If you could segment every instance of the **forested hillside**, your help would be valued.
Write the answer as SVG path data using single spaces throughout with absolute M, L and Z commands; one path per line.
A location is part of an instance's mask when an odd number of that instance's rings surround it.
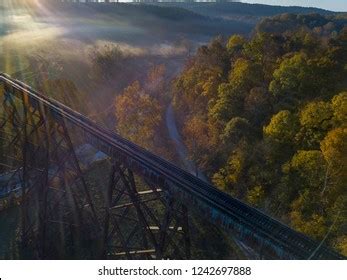
M 175 112 L 180 121 L 181 130 L 191 157 L 208 176 L 217 187 L 263 210 L 317 240 L 324 240 L 342 253 L 347 254 L 347 227 L 346 222 L 347 184 L 347 25 L 343 17 L 326 17 L 318 15 L 298 16 L 287 14 L 264 20 L 258 24 L 251 38 L 233 34 L 227 41 L 220 38 L 213 39 L 208 45 L 200 47 L 195 56 L 191 58 L 173 84 Z
M 322 9 L 317 8 L 313 8 L 293 6 L 285 7 L 287 6 L 278 6 L 258 4 L 252 4 L 235 1 L 236 2 L 220 2 L 222 3 L 214 2 L 193 2 L 189 3 L 185 2 L 163 3 L 158 3 L 154 4 L 166 7 L 178 7 L 186 9 L 194 12 L 203 15 L 215 18 L 229 19 L 233 19 L 243 21 L 252 22 L 256 22 L 263 17 L 275 16 L 275 15 L 287 13 L 300 14 L 306 14 L 315 13 L 319 14 L 324 15 L 332 14 L 333 12 Z

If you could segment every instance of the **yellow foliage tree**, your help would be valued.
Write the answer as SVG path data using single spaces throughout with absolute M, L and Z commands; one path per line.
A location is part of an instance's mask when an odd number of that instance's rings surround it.
M 159 103 L 153 98 L 142 90 L 139 82 L 135 81 L 133 84 L 126 88 L 122 94 L 116 97 L 115 104 L 115 113 L 117 121 L 116 130 L 124 137 L 148 149 L 153 149 L 156 131 L 159 127 L 162 120 L 162 113 L 163 109 Z

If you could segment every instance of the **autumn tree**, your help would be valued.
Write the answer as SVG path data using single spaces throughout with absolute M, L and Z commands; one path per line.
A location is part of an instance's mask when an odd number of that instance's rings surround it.
M 279 112 L 271 118 L 270 123 L 264 127 L 263 131 L 265 137 L 267 137 L 273 141 L 283 144 L 291 145 L 293 144 L 293 140 L 297 132 L 299 124 L 297 117 L 288 110 L 284 110 Z
M 188 149 L 191 158 L 200 168 L 205 169 L 208 161 L 208 157 L 204 157 L 203 155 L 207 156 L 210 152 L 211 144 L 209 140 L 209 130 L 207 122 L 198 116 L 195 116 L 187 122 L 183 129 L 184 138 L 184 142 Z
M 115 103 L 116 129 L 122 136 L 148 149 L 154 149 L 156 133 L 162 120 L 162 111 L 163 109 L 159 103 L 142 89 L 139 82 L 136 81 L 125 89 L 122 94 L 116 97 Z
M 148 72 L 147 77 L 145 84 L 145 88 L 151 96 L 163 101 L 165 96 L 166 80 L 166 68 L 164 64 L 159 64 L 161 65 L 154 65 L 150 68 Z
M 93 48 L 90 52 L 90 56 L 92 63 L 91 76 L 95 81 L 99 83 L 101 82 L 113 85 L 114 81 L 121 83 L 122 79 L 127 81 L 126 76 L 128 73 L 127 68 L 130 67 L 130 56 L 122 51 L 118 45 L 107 44 L 101 47 L 97 47 Z
M 234 35 L 232 35 L 228 40 L 226 47 L 228 51 L 231 56 L 237 55 L 239 53 L 243 50 L 244 46 L 247 41 L 243 36 L 236 34 Z
M 244 102 L 246 96 L 251 89 L 260 85 L 259 75 L 260 71 L 260 66 L 247 59 L 239 58 L 234 64 L 229 74 L 229 82 L 221 84 L 218 88 L 218 99 L 215 103 L 211 108 L 209 113 L 212 118 L 227 122 L 231 118 L 235 116 L 239 116 L 243 110 Z
M 347 120 L 347 92 L 343 92 L 339 94 L 334 96 L 332 99 L 331 104 L 333 112 L 334 118 L 334 125 L 337 126 L 342 125 L 346 126 Z
M 314 101 L 309 103 L 301 110 L 299 115 L 300 123 L 301 128 L 296 136 L 296 140 L 300 143 L 300 148 L 311 149 L 315 149 L 319 148 L 319 144 L 321 140 L 325 137 L 326 133 L 331 129 L 333 125 L 332 121 L 333 115 L 333 111 L 329 102 L 318 101 Z

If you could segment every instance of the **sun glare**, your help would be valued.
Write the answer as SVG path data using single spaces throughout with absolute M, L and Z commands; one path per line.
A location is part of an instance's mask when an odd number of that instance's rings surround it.
M 2 17 L 0 20 L 0 53 L 7 55 L 1 55 L 0 66 L 0 71 L 11 74 L 28 72 L 29 67 L 28 56 L 29 56 L 35 53 L 35 49 L 39 49 L 38 46 L 43 46 L 46 41 L 53 41 L 62 33 L 62 29 L 49 23 L 47 19 L 50 21 L 54 20 L 52 13 L 44 6 L 42 1 L 33 0 L 27 1 L 14 1 L 6 0 L 2 5 Z

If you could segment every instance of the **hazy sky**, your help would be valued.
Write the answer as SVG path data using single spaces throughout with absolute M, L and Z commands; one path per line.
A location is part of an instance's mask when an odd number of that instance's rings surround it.
M 301 6 L 316 7 L 323 8 L 328 10 L 337 11 L 343 11 L 347 12 L 347 0 L 241 0 L 241 2 L 256 3 L 260 3 L 274 5 L 297 6 Z

